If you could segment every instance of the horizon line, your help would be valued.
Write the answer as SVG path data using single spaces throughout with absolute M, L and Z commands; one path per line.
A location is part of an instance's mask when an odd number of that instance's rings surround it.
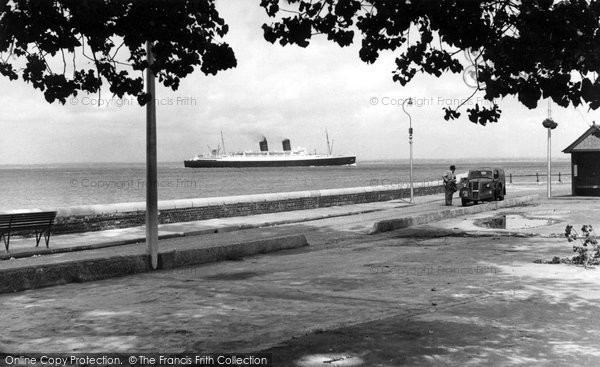
M 469 157 L 449 158 L 420 158 L 413 160 L 413 162 L 426 161 L 482 161 L 486 160 L 495 161 L 547 161 L 547 157 L 500 157 L 478 158 Z M 29 163 L 0 163 L 0 166 L 33 166 L 56 165 L 67 165 L 82 164 L 80 165 L 91 164 L 95 165 L 102 164 L 145 164 L 145 161 L 76 161 L 68 162 L 63 161 L 59 162 Z M 359 160 L 357 157 L 357 162 L 396 161 L 404 161 L 408 162 L 410 158 L 372 158 Z M 570 161 L 570 157 L 552 157 L 552 161 Z M 183 162 L 183 160 L 161 160 L 156 163 L 178 163 Z

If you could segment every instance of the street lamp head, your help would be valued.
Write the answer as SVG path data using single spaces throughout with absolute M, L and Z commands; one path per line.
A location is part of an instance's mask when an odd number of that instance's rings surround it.
M 407 102 L 409 106 L 413 104 L 412 98 L 409 98 Z
M 545 119 L 542 124 L 546 128 L 554 129 L 556 128 L 558 124 L 551 119 L 547 118 L 549 119 Z

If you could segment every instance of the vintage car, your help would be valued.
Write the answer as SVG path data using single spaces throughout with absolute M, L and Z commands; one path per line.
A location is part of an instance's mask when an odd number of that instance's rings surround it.
M 503 169 L 497 168 L 483 168 L 479 169 L 470 170 L 466 178 L 462 178 L 458 185 L 459 193 L 463 207 L 465 206 L 470 202 L 476 204 L 480 201 L 488 201 L 503 200 L 506 194 L 505 179 L 505 175 Z

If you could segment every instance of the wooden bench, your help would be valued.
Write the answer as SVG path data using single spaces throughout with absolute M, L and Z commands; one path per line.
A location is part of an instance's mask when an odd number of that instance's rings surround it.
M 47 212 L 34 212 L 22 213 L 0 214 L 0 238 L 3 238 L 7 253 L 9 250 L 9 246 L 11 233 L 15 232 L 30 231 L 34 231 L 36 239 L 36 247 L 38 247 L 43 234 L 48 249 L 49 245 L 50 231 L 57 213 L 56 211 L 51 211 Z

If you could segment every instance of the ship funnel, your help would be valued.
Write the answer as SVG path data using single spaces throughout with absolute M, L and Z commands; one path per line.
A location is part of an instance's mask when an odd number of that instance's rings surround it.
M 263 137 L 263 140 L 259 142 L 260 147 L 260 151 L 263 152 L 269 151 L 268 150 L 268 146 L 267 141 L 265 137 Z
M 284 139 L 282 142 L 284 152 L 285 151 L 291 151 L 291 144 L 289 139 Z

